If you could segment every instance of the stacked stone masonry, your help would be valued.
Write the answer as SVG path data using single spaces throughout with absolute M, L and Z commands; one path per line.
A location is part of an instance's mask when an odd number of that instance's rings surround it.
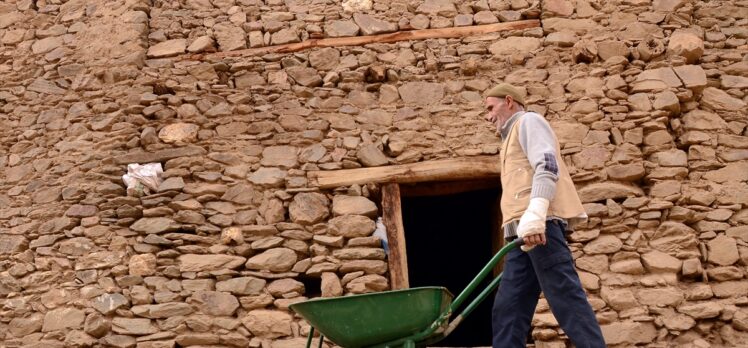
M 386 255 L 373 231 L 381 212 L 373 198 L 379 187 L 369 184 L 320 191 L 307 180 L 308 171 L 377 166 L 499 153 L 500 141 L 482 117 L 482 91 L 500 80 L 523 86 L 531 109 L 545 115 L 557 132 L 564 158 L 591 219 L 570 235 L 570 245 L 583 284 L 611 347 L 736 347 L 748 341 L 748 33 L 748 0 L 469 0 L 8 0 L 0 4 L 0 347 L 303 347 L 309 326 L 287 309 L 290 304 L 310 298 L 389 290 Z M 454 39 L 434 39 L 220 59 L 183 59 L 186 54 L 236 50 L 321 38 L 376 34 L 405 30 L 477 25 L 540 18 L 542 27 Z M 156 191 L 142 197 L 128 196 L 121 178 L 130 163 L 163 163 L 166 179 Z M 533 322 L 535 347 L 564 347 L 570 344 L 542 299 Z

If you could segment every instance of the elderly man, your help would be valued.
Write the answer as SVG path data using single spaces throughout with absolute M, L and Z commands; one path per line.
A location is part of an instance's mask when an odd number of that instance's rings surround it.
M 502 196 L 501 200 L 502 224 L 507 241 L 523 237 L 525 244 L 521 250 L 515 249 L 506 256 L 502 281 L 496 296 L 493 309 L 493 348 L 525 347 L 533 315 L 541 290 L 545 295 L 555 317 L 576 348 L 606 346 L 598 323 L 575 270 L 571 254 L 565 239 L 566 225 L 574 220 L 585 220 L 587 216 L 568 172 L 561 158 L 559 144 L 549 124 L 540 114 L 524 111 L 524 95 L 513 85 L 502 83 L 488 91 L 485 101 L 487 112 L 486 119 L 495 125 L 502 138 L 501 165 Z

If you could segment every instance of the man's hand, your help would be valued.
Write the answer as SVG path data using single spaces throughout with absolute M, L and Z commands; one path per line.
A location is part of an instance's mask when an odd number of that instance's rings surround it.
M 524 246 L 525 246 L 529 249 L 530 249 L 536 245 L 545 245 L 546 241 L 545 234 L 541 233 L 542 234 L 538 234 L 527 236 L 523 238 L 524 242 Z
M 521 248 L 524 251 L 529 251 L 537 245 L 545 245 L 546 241 L 545 234 L 546 216 L 549 203 L 547 199 L 537 197 L 532 199 L 531 199 L 527 209 L 520 219 L 517 230 L 518 237 L 523 239 L 525 243 Z

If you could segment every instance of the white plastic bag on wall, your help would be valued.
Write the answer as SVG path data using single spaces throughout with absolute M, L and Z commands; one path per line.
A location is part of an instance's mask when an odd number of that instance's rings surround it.
M 378 218 L 376 222 L 376 228 L 373 234 L 372 235 L 377 237 L 381 240 L 382 246 L 386 254 L 389 255 L 389 251 L 387 235 L 387 231 L 385 226 L 383 223 L 382 217 L 378 217 Z
M 163 180 L 163 170 L 160 163 L 150 163 L 142 165 L 135 163 L 128 165 L 128 173 L 122 176 L 123 180 L 127 186 L 127 192 L 128 196 L 135 196 L 139 197 L 148 194 L 156 192 Z

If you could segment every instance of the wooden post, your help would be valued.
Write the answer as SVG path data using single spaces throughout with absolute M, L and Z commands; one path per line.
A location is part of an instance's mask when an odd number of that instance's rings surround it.
M 501 248 L 505 246 L 504 233 L 502 227 L 502 215 L 500 206 L 501 192 L 492 206 L 491 225 L 492 253 L 496 254 Z M 493 275 L 495 277 L 499 276 L 503 271 L 503 266 L 506 259 L 502 259 L 494 268 Z
M 400 189 L 398 183 L 389 183 L 382 186 L 382 200 L 383 222 L 387 230 L 387 236 L 389 249 L 388 262 L 390 277 L 390 284 L 392 290 L 409 288 L 407 259 L 401 205 Z

